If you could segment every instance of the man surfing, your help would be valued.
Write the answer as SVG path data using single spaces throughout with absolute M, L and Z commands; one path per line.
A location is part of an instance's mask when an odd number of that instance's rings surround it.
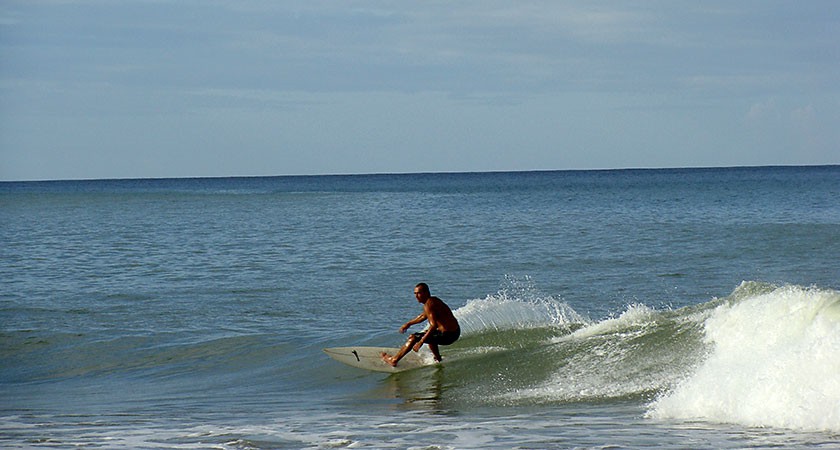
M 392 366 L 396 367 L 399 361 L 411 350 L 418 352 L 425 342 L 434 355 L 435 362 L 443 361 L 439 352 L 439 345 L 449 345 L 455 342 L 460 336 L 460 328 L 457 320 L 449 307 L 440 299 L 430 295 L 429 286 L 425 283 L 418 283 L 414 291 L 415 297 L 419 303 L 423 304 L 423 312 L 403 325 L 398 332 L 403 333 L 411 326 L 428 320 L 429 326 L 426 331 L 411 334 L 404 345 L 397 354 L 392 356 L 385 352 L 381 354 L 382 359 Z

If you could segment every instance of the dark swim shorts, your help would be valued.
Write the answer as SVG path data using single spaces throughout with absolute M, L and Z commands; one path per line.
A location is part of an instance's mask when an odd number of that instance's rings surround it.
M 459 339 L 460 335 L 460 329 L 451 332 L 447 332 L 433 331 L 432 333 L 426 341 L 426 344 L 449 345 L 453 343 Z M 426 332 L 419 332 L 413 334 L 417 340 L 422 339 Z

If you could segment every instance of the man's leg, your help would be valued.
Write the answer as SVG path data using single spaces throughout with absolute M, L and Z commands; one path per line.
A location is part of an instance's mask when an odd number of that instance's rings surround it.
M 427 343 L 427 345 L 432 352 L 434 356 L 434 360 L 437 362 L 441 362 L 442 358 L 439 352 L 439 348 L 438 344 L 434 343 Z
M 418 339 L 415 335 L 411 334 L 408 338 L 404 346 L 400 348 L 399 352 L 395 355 L 391 356 L 384 352 L 381 355 L 383 360 L 396 368 L 398 361 L 403 358 L 412 348 Z

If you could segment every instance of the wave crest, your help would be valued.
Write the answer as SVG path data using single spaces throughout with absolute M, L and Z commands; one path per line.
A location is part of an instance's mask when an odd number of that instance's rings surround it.
M 707 359 L 675 388 L 651 404 L 649 416 L 657 418 L 698 419 L 752 426 L 773 426 L 798 429 L 840 431 L 840 312 L 840 294 L 836 291 L 794 286 L 774 287 L 762 283 L 745 282 L 724 302 L 715 308 L 704 324 L 705 339 L 711 350 Z
M 470 300 L 465 305 L 454 312 L 465 334 L 472 334 L 489 331 L 518 330 L 552 327 L 566 327 L 590 323 L 589 319 L 579 314 L 570 306 L 561 299 L 545 295 L 538 291 L 527 277 L 522 281 L 508 277 L 507 285 L 498 292 L 483 299 Z

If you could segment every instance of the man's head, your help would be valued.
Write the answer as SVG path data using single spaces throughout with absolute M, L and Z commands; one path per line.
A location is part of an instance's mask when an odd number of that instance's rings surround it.
M 422 303 L 426 301 L 430 297 L 430 293 L 429 286 L 425 283 L 418 283 L 415 287 L 414 291 L 415 297 L 418 301 Z

